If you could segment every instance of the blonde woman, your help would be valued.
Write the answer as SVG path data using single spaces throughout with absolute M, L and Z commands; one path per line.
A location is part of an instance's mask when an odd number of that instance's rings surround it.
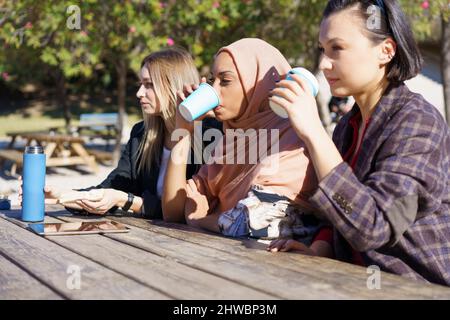
M 118 165 L 100 185 L 89 189 L 101 189 L 95 196 L 101 195 L 96 201 L 91 201 L 87 198 L 64 204 L 67 209 L 83 210 L 95 214 L 104 214 L 115 211 L 119 207 L 126 211 L 132 210 L 133 212 L 149 218 L 162 218 L 160 200 L 167 163 L 172 148 L 174 144 L 170 138 L 175 126 L 175 112 L 177 104 L 177 91 L 183 90 L 183 84 L 199 84 L 199 75 L 189 53 L 180 48 L 171 48 L 155 52 L 144 58 L 139 75 L 140 85 L 137 95 L 141 106 L 144 120 L 134 125 L 131 132 L 130 138 L 122 154 Z M 55 203 L 56 199 L 60 199 L 62 192 L 46 186 L 46 203 Z M 189 164 L 186 177 L 190 178 L 198 169 L 198 165 Z

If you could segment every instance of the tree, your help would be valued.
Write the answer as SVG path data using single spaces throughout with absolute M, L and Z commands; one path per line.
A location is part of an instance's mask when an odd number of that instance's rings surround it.
M 231 0 L 225 1 L 209 0 L 199 1 L 195 0 L 179 1 L 172 1 L 163 2 L 163 11 L 161 24 L 155 23 L 155 31 L 162 35 L 166 34 L 178 44 L 190 49 L 196 59 L 197 66 L 206 70 L 211 63 L 214 54 L 219 48 L 243 37 L 259 37 L 274 45 L 294 64 L 301 64 L 309 68 L 314 68 L 317 57 L 316 45 L 321 14 L 327 0 L 312 0 L 307 2 L 299 0 Z
M 14 47 L 16 55 L 20 50 L 34 50 L 39 58 L 39 62 L 33 61 L 39 69 L 48 69 L 54 80 L 59 103 L 63 109 L 67 125 L 70 121 L 71 114 L 66 100 L 67 80 L 82 77 L 89 78 L 103 61 L 115 67 L 117 87 L 118 109 L 120 116 L 117 142 L 114 152 L 114 158 L 116 163 L 120 154 L 120 146 L 124 116 L 126 112 L 125 105 L 127 82 L 127 74 L 130 69 L 137 71 L 142 57 L 166 44 L 167 38 L 159 38 L 152 35 L 153 23 L 159 21 L 160 3 L 156 1 L 126 1 L 86 0 L 77 5 L 71 5 L 63 2 L 20 0 L 3 2 L 1 7 L 3 15 L 0 21 L 0 39 L 5 45 Z M 14 57 L 13 61 L 20 63 L 20 57 Z
M 240 38 L 255 36 L 264 38 L 276 46 L 291 33 L 291 40 L 285 41 L 281 49 L 285 49 L 295 62 L 300 57 L 305 57 L 306 51 L 315 52 L 316 43 L 315 39 L 319 21 L 314 21 L 315 27 L 311 27 L 313 20 L 317 20 L 320 1 L 311 1 L 315 6 L 307 5 L 302 1 L 265 1 L 261 0 L 251 1 L 232 0 L 226 1 L 198 0 L 176 1 L 118 1 L 114 3 L 98 0 L 81 7 L 81 11 L 91 13 L 96 17 L 84 26 L 94 44 L 100 47 L 101 59 L 115 66 L 116 72 L 119 112 L 122 120 L 125 113 L 125 102 L 127 73 L 131 70 L 135 72 L 139 71 L 141 59 L 149 53 L 162 47 L 176 44 L 188 48 L 195 58 L 197 66 L 204 71 L 208 69 L 214 54 L 220 47 Z M 274 30 L 285 30 L 282 25 L 290 20 L 291 28 L 282 34 L 274 34 Z M 120 139 L 116 140 L 115 157 L 117 161 L 120 151 Z M 302 63 L 312 66 L 317 57 L 310 59 L 301 59 Z M 303 24 L 296 23 L 297 16 L 307 22 Z M 313 13 L 309 7 L 316 8 Z M 301 39 L 294 39 L 297 34 Z M 259 27 L 266 25 L 265 30 Z M 119 137 L 122 129 L 120 124 Z
M 415 0 L 400 0 L 403 8 L 412 20 L 412 26 L 419 41 L 429 40 L 430 39 L 440 42 L 441 48 L 441 68 L 444 91 L 445 111 L 447 123 L 450 124 L 450 28 L 449 24 L 450 14 L 450 3 L 446 0 L 435 0 L 431 1 Z M 441 30 L 437 29 L 440 24 Z M 440 34 L 440 37 L 435 37 Z
M 96 19 L 89 20 L 85 26 L 90 39 L 90 47 L 99 50 L 103 61 L 115 66 L 117 86 L 117 100 L 119 116 L 118 130 L 113 158 L 116 164 L 120 155 L 123 126 L 126 113 L 126 103 L 127 75 L 131 68 L 135 73 L 139 70 L 141 61 L 145 55 L 166 45 L 167 38 L 153 34 L 154 23 L 159 20 L 162 8 L 159 2 L 154 0 L 142 1 L 117 1 L 113 2 L 102 0 L 93 0 L 81 7 L 82 13 L 92 15 Z
M 62 2 L 21 0 L 15 1 L 6 1 L 2 8 L 3 14 L 3 25 L 0 32 L 0 38 L 6 46 L 13 47 L 19 52 L 33 52 L 40 60 L 31 59 L 39 70 L 46 70 L 56 85 L 55 90 L 57 100 L 64 111 L 64 117 L 68 128 L 70 124 L 71 114 L 67 100 L 67 79 L 78 77 L 91 77 L 94 66 L 99 62 L 99 52 L 93 47 L 87 45 L 86 33 L 78 28 L 72 28 L 69 24 L 66 4 Z M 93 15 L 86 15 L 83 19 L 92 20 Z M 20 62 L 18 70 L 22 65 L 23 59 L 17 58 Z

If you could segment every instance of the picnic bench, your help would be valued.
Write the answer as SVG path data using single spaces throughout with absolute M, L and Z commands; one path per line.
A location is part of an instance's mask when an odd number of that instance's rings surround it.
M 90 155 L 94 157 L 97 162 L 100 162 L 104 164 L 106 163 L 111 164 L 113 159 L 113 153 L 109 151 L 100 150 L 91 148 L 86 148 L 86 150 L 89 154 Z
M 19 207 L 9 211 L 0 211 L 0 299 L 211 299 L 215 300 L 240 299 L 260 300 L 273 299 L 450 299 L 450 289 L 442 286 L 418 282 L 387 273 L 380 272 L 381 288 L 370 290 L 367 284 L 369 275 L 366 268 L 329 259 L 290 253 L 270 253 L 265 250 L 266 245 L 255 240 L 246 238 L 233 239 L 205 232 L 185 225 L 145 219 L 129 215 L 108 216 L 105 218 L 126 224 L 131 229 L 129 233 L 42 237 L 27 230 L 27 224 L 21 221 Z M 47 206 L 45 222 L 68 222 L 105 220 L 104 217 L 73 215 L 57 206 Z M 73 276 L 77 276 L 79 286 L 75 288 Z
M 81 114 L 79 123 L 73 127 L 72 132 L 79 136 L 82 135 L 91 139 L 99 137 L 105 139 L 106 143 L 106 150 L 109 146 L 109 141 L 116 139 L 118 130 L 118 123 L 119 117 L 118 113 L 87 113 L 85 114 Z
M 23 163 L 23 153 L 17 150 L 11 149 L 0 149 L 0 166 L 3 166 L 4 162 L 7 161 L 11 161 L 12 163 L 10 173 L 12 176 L 16 175 L 16 174 L 18 167 L 22 167 Z
M 75 125 L 70 125 L 68 129 L 67 126 L 50 127 L 48 132 L 57 134 L 60 133 L 64 133 L 73 135 L 78 136 L 82 134 L 87 135 L 86 131 L 90 131 L 91 137 L 96 137 L 96 135 L 91 133 L 97 133 L 99 137 L 106 137 L 110 139 L 115 138 L 115 133 L 117 132 L 118 124 L 118 113 L 85 113 L 80 115 L 79 122 Z
M 71 125 L 68 130 L 66 127 L 51 127 L 48 131 L 52 134 L 57 134 L 63 131 L 73 136 L 86 138 L 89 140 L 96 138 L 101 138 L 106 141 L 104 150 L 95 149 L 91 148 L 87 148 L 90 155 L 94 156 L 96 160 L 103 163 L 112 161 L 113 157 L 112 151 L 109 151 L 110 147 L 110 140 L 114 140 L 117 138 L 118 126 L 118 113 L 86 113 L 80 115 L 79 123 L 75 125 Z
M 83 139 L 79 137 L 74 137 L 69 135 L 37 133 L 30 133 L 17 132 L 8 134 L 11 138 L 11 142 L 8 149 L 0 149 L 0 161 L 3 162 L 6 160 L 12 161 L 11 175 L 16 175 L 17 169 L 23 166 L 23 149 L 18 150 L 13 143 L 16 142 L 18 137 L 25 140 L 25 145 L 28 146 L 35 143 L 44 147 L 44 151 L 47 157 L 46 162 L 47 167 L 82 165 L 87 165 L 93 172 L 97 172 L 98 168 L 94 156 L 90 155 L 85 148 Z

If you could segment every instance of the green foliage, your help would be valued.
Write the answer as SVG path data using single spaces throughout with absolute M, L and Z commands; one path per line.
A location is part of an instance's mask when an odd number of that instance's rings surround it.
M 66 78 L 91 77 L 93 72 L 104 68 L 103 61 L 110 65 L 123 58 L 131 71 L 138 72 L 142 58 L 150 52 L 174 44 L 186 47 L 191 51 L 199 68 L 210 65 L 214 53 L 221 47 L 243 37 L 260 37 L 272 43 L 290 58 L 297 60 L 300 56 L 309 57 L 301 61 L 310 67 L 315 59 L 311 55 L 315 49 L 315 40 L 321 11 L 326 1 L 225 0 L 219 1 L 212 0 L 162 1 L 149 0 L 145 1 L 120 1 L 92 0 L 69 3 L 78 5 L 81 13 L 81 29 L 72 29 L 67 27 L 67 21 L 73 16 L 67 10 L 69 4 L 63 1 L 6 0 L 0 3 L 4 20 L 1 24 L 0 33 L 0 43 L 14 51 L 31 50 L 35 53 L 32 59 L 35 65 L 59 70 Z M 22 66 L 21 56 L 17 56 L 12 62 Z M 6 65 L 0 65 L 4 70 Z
M 98 86 L 108 84 L 116 77 L 114 69 L 118 61 L 124 61 L 129 71 L 137 72 L 143 57 L 155 50 L 175 44 L 188 48 L 195 58 L 197 66 L 201 69 L 210 66 L 214 54 L 219 48 L 243 37 L 260 37 L 273 44 L 295 65 L 303 65 L 311 69 L 317 61 L 316 45 L 321 14 L 328 0 L 160 0 L 121 0 L 115 1 L 103 0 L 63 1 L 41 0 L 0 0 L 0 74 L 7 71 L 9 84 L 29 81 L 31 72 L 34 81 L 45 81 L 51 73 L 60 73 L 67 79 L 93 79 L 99 73 Z M 426 7 L 423 0 L 399 0 L 411 19 L 415 33 L 421 41 L 432 37 L 441 16 L 449 18 L 449 0 L 429 0 Z M 80 29 L 68 28 L 68 22 L 74 14 L 67 11 L 69 5 L 78 5 L 81 14 Z
M 450 4 L 448 0 L 400 0 L 403 9 L 410 18 L 412 27 L 416 36 L 417 40 L 422 41 L 430 40 L 439 41 L 440 29 L 440 24 L 441 18 L 444 18 L 447 22 L 450 17 Z
M 316 40 L 321 13 L 327 1 L 300 1 L 284 0 L 280 1 L 270 0 L 250 0 L 244 1 L 240 0 L 218 1 L 210 0 L 200 1 L 190 0 L 188 1 L 169 1 L 163 9 L 163 17 L 167 17 L 166 23 L 162 23 L 158 29 L 160 34 L 165 34 L 179 44 L 189 49 L 195 56 L 198 67 L 208 66 L 212 61 L 213 55 L 219 48 L 243 37 L 259 37 L 271 43 L 277 47 L 289 58 L 295 61 L 302 57 L 306 66 L 311 67 L 315 59 Z

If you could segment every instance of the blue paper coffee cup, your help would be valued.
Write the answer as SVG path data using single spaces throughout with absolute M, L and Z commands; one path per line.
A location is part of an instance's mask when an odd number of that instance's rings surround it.
M 210 85 L 206 83 L 202 83 L 199 87 L 184 100 L 179 106 L 179 110 L 181 115 L 188 121 L 192 121 L 204 114 L 213 109 L 219 105 L 220 101 L 219 97 L 214 88 Z
M 297 67 L 289 71 L 289 72 L 286 77 L 286 80 L 290 80 L 293 81 L 292 77 L 290 76 L 293 74 L 297 74 L 301 76 L 309 86 L 310 90 L 314 97 L 318 95 L 319 89 L 319 85 L 318 81 L 314 75 L 309 71 L 306 69 L 301 67 Z M 282 107 L 275 103 L 271 101 L 270 102 L 270 106 L 273 111 L 279 116 L 283 118 L 288 118 L 288 114 L 286 112 Z

